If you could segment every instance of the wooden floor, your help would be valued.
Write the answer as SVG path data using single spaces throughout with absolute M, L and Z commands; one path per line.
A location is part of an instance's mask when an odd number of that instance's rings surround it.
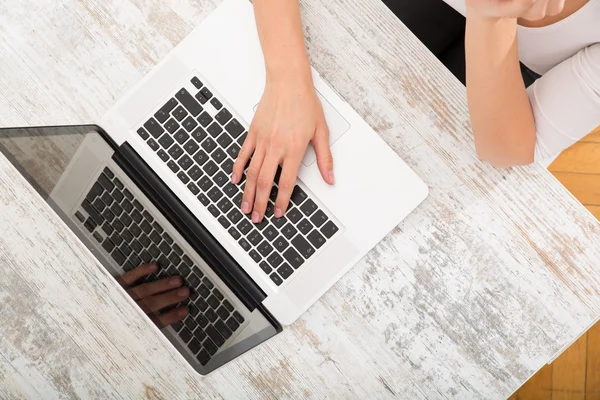
M 524 400 L 528 399 L 543 400 L 567 400 L 600 399 L 600 322 L 593 327 L 551 364 L 547 365 L 534 376 L 509 399 L 513 400 Z M 553 175 L 585 205 L 587 209 L 600 219 L 600 128 L 595 131 L 563 153 L 549 168 Z

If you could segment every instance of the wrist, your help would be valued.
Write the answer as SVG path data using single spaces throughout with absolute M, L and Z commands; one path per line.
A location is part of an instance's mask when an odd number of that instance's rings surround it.
M 500 16 L 496 16 L 492 14 L 487 14 L 481 10 L 472 7 L 468 7 L 466 14 L 467 23 L 474 24 L 481 26 L 493 27 L 500 26 L 517 26 L 517 19 L 515 18 Z

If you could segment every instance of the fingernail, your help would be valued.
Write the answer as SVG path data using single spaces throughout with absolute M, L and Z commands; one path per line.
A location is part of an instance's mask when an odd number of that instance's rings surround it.
M 260 217 L 259 213 L 255 211 L 254 213 L 253 211 L 252 218 L 252 222 L 254 223 L 258 223 L 260 221 Z
M 156 264 L 152 263 L 154 264 L 150 264 L 149 268 L 148 266 L 149 271 L 154 271 L 158 269 L 156 268 L 158 268 Z
M 281 218 L 283 216 L 283 212 L 282 211 L 280 208 L 276 208 L 274 212 L 275 217 L 277 218 Z
M 180 278 L 176 277 L 174 277 L 169 280 L 169 285 L 174 286 L 178 286 L 180 283 Z
M 189 289 L 187 288 L 182 288 L 178 290 L 177 293 L 180 297 L 185 297 L 189 295 Z
M 187 308 L 182 308 L 178 310 L 177 315 L 181 317 L 183 317 L 188 314 L 188 312 Z
M 248 202 L 244 201 L 241 208 L 243 213 L 248 214 L 250 211 L 250 206 Z
M 238 179 L 236 174 L 232 174 L 232 180 L 231 180 L 233 184 L 237 183 L 237 181 Z
M 335 182 L 334 172 L 333 171 L 329 171 L 328 176 L 329 174 L 329 179 L 331 185 L 332 183 L 332 186 Z

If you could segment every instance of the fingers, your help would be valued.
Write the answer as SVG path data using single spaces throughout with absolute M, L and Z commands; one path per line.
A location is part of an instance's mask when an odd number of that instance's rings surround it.
M 282 167 L 282 171 L 278 186 L 279 186 L 277 198 L 275 204 L 275 209 L 274 214 L 276 218 L 281 218 L 288 208 L 289 202 L 295 185 L 298 172 L 303 155 L 304 154 L 298 154 L 293 157 L 289 157 L 285 159 Z
M 188 298 L 190 293 L 189 288 L 185 287 L 184 287 L 164 293 L 151 296 L 143 298 L 137 302 L 138 304 L 143 311 L 147 314 L 151 313 L 155 313 L 169 306 L 174 305 Z
M 251 212 L 254 206 L 254 201 L 256 193 L 256 186 L 265 156 L 266 151 L 264 147 L 258 146 L 255 151 L 250 164 L 248 168 L 242 201 L 241 209 L 243 213 L 248 214 Z
M 252 156 L 255 150 L 256 146 L 256 136 L 255 131 L 251 129 L 242 146 L 238 154 L 238 156 L 234 164 L 232 171 L 232 184 L 238 184 L 241 180 L 242 175 L 243 177 L 244 170 L 248 162 Z
M 323 178 L 329 185 L 333 185 L 335 181 L 333 167 L 333 159 L 329 143 L 329 133 L 328 128 L 325 126 L 317 131 L 312 141 L 313 146 L 316 154 L 318 167 Z
M 124 274 L 117 278 L 117 281 L 124 287 L 128 287 L 132 285 L 137 281 L 142 278 L 151 274 L 156 271 L 158 267 L 156 263 L 151 263 L 149 264 L 145 264 L 134 269 Z
M 160 328 L 171 325 L 183 319 L 187 316 L 189 311 L 187 307 L 179 307 L 169 311 L 163 314 L 158 315 L 154 315 L 150 317 L 157 327 Z
M 565 0 L 550 0 L 547 7 L 546 11 L 547 15 L 553 15 L 551 16 L 557 15 L 563 11 L 565 4 Z
M 280 157 L 276 155 L 279 151 L 277 148 L 275 151 L 268 154 L 263 163 L 256 183 L 256 191 L 252 216 L 252 223 L 259 223 L 263 219 L 268 202 L 274 179 L 279 163 Z
M 168 277 L 170 278 L 165 278 L 158 281 L 147 283 L 142 284 L 127 290 L 128 294 L 135 300 L 143 299 L 147 297 L 152 296 L 156 294 L 168 291 L 181 286 L 183 282 L 180 277 Z
M 548 6 L 549 0 L 537 0 L 522 16 L 522 18 L 532 21 L 540 20 L 546 16 L 546 11 Z

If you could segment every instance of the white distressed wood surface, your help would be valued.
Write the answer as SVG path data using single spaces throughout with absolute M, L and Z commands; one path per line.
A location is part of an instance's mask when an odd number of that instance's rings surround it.
M 429 185 L 432 195 L 297 322 L 275 338 L 207 377 L 196 375 L 166 342 L 84 247 L 2 156 L 0 161 L 0 398 L 128 398 L 173 399 L 177 398 L 412 399 L 505 399 L 558 351 L 581 334 L 600 315 L 600 227 L 594 218 L 540 166 L 500 172 L 477 161 L 474 155 L 464 89 L 378 0 L 301 0 L 305 32 L 313 65 Z M 0 2 L 0 126 L 35 125 L 94 122 L 215 7 L 219 0 L 4 0 Z

